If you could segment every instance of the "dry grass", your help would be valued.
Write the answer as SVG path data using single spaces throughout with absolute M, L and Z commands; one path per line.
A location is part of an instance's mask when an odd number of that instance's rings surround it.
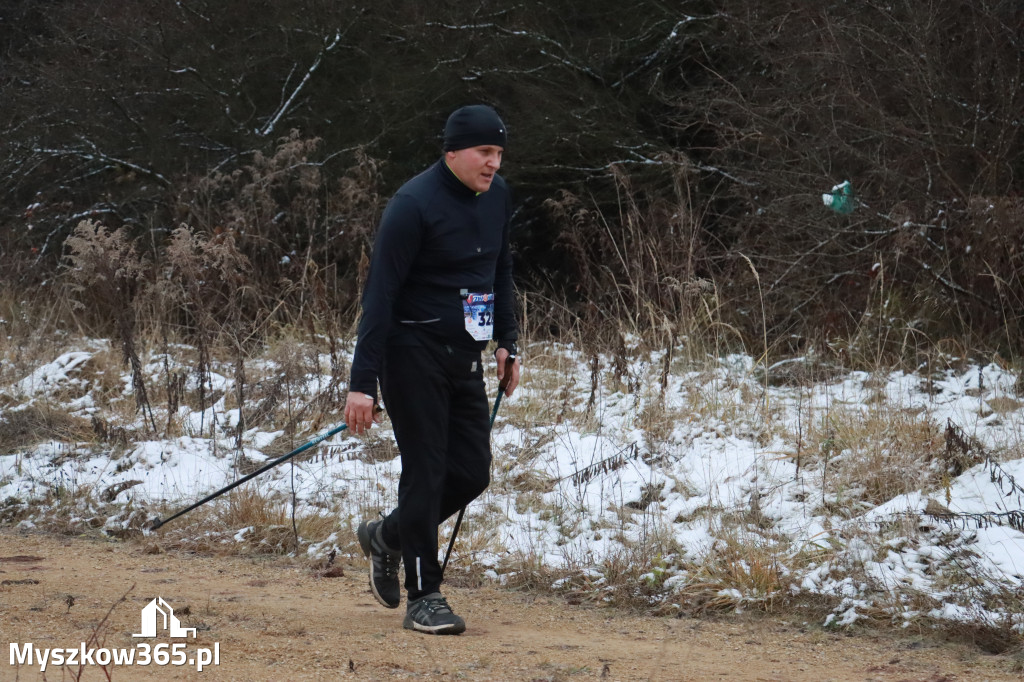
M 711 611 L 730 611 L 750 607 L 769 612 L 784 607 L 789 598 L 789 581 L 785 578 L 791 569 L 795 568 L 786 552 L 787 544 L 771 540 L 739 527 L 733 527 L 720 534 L 717 540 L 699 560 L 690 565 L 691 576 L 678 595 L 684 611 L 691 613 L 703 613 Z
M 49 362 L 66 350 L 69 339 L 77 328 L 74 324 L 66 324 L 71 317 L 71 300 L 52 282 L 45 286 L 30 288 L 7 286 L 0 287 L 0 390 L 22 379 L 44 363 Z
M 258 485 L 243 485 L 220 498 L 194 510 L 147 536 L 145 542 L 162 550 L 181 549 L 217 554 L 294 554 L 310 545 L 329 541 L 341 528 L 341 519 L 328 511 L 307 510 L 295 511 L 290 500 L 280 495 L 274 495 L 261 490 Z M 166 508 L 165 517 L 177 510 Z
M 748 439 L 780 462 L 799 457 L 801 472 L 822 484 L 821 500 L 808 500 L 808 512 L 848 518 L 904 492 L 941 489 L 945 467 L 941 429 L 923 413 L 905 409 L 886 398 L 881 379 L 872 384 L 877 398 L 866 406 L 831 401 L 826 407 L 806 408 L 795 428 L 769 391 L 807 391 L 820 372 L 834 379 L 836 367 L 812 360 L 775 366 L 718 354 L 737 339 L 720 340 L 707 328 L 697 336 L 711 345 L 688 340 L 682 349 L 665 349 L 663 333 L 647 341 L 621 332 L 602 350 L 582 335 L 566 346 L 524 342 L 524 388 L 501 406 L 491 489 L 472 506 L 460 534 L 451 577 L 469 584 L 491 579 L 491 568 L 512 588 L 552 591 L 573 602 L 609 603 L 654 613 L 714 613 L 739 609 L 794 614 L 808 602 L 789 593 L 792 573 L 833 559 L 840 547 L 799 551 L 773 529 L 773 520 L 745 501 L 732 509 L 709 494 L 705 505 L 680 518 L 665 518 L 659 505 L 666 494 L 706 495 L 672 465 L 690 443 L 676 441 L 681 432 Z M 201 362 L 196 348 L 171 337 L 139 336 L 139 359 L 147 374 L 153 413 L 168 439 L 183 434 L 208 437 L 210 424 L 200 434 L 182 415 L 219 400 L 218 414 L 241 406 L 248 429 L 285 432 L 261 451 L 270 457 L 282 454 L 339 417 L 347 345 L 290 327 L 276 329 L 244 354 L 244 392 L 236 390 L 238 349 L 226 344 L 210 344 L 210 356 Z M 358 554 L 351 530 L 356 522 L 392 505 L 397 481 L 383 472 L 399 454 L 389 434 L 380 430 L 357 442 L 318 450 L 306 464 L 346 459 L 368 465 L 373 473 L 335 500 L 318 489 L 294 511 L 291 496 L 256 486 L 242 488 L 141 540 L 147 547 L 221 553 L 264 553 L 303 556 L 310 547 L 337 547 L 342 553 Z M 48 439 L 82 444 L 81 453 L 127 447 L 144 437 L 122 355 L 108 345 L 95 350 L 71 385 L 19 412 L 0 407 L 0 439 L 19 454 Z M 180 508 L 173 501 L 156 511 L 125 491 L 112 502 L 103 501 L 104 491 L 53 479 L 43 500 L 0 501 L 0 517 L 6 524 L 27 520 L 58 532 L 140 537 L 146 517 Z M 500 531 L 514 514 L 525 514 L 554 533 L 555 546 L 519 546 Z M 714 543 L 697 557 L 675 538 L 681 526 L 709 528 Z M 196 368 L 202 363 L 227 381 L 200 397 L 196 391 Z M 638 495 L 624 498 L 619 479 L 635 465 L 648 472 Z M 549 459 L 554 448 L 581 447 L 571 467 L 556 471 Z M 100 416 L 93 422 L 67 407 L 68 401 L 90 395 Z M 600 494 L 601 518 L 587 518 L 586 496 Z M 988 401 L 991 410 L 1013 411 L 1016 399 Z M 51 361 L 53 347 L 40 343 L 30 356 Z M 915 528 L 892 528 L 879 537 L 914 536 Z M 578 439 L 599 438 L 604 449 L 587 452 Z M 602 555 L 586 549 L 586 532 L 602 542 Z M 233 448 L 210 441 L 224 456 L 235 457 Z M 233 427 L 216 432 L 228 441 L 236 435 Z M 546 565 L 553 553 L 561 559 L 560 569 Z M 187 379 L 169 391 L 174 375 Z M 867 615 L 881 622 L 886 618 L 869 609 Z M 103 530 L 111 516 L 120 522 Z M 949 572 L 950 581 L 968 579 Z
M 80 416 L 68 414 L 65 410 L 45 404 L 33 405 L 17 411 L 5 411 L 0 418 L 0 454 L 12 454 L 27 451 L 40 442 L 54 441 L 64 443 L 92 442 L 96 437 L 92 423 Z
M 803 437 L 804 467 L 820 467 L 826 494 L 842 505 L 842 500 L 855 506 L 860 502 L 875 506 L 902 494 L 921 489 L 932 489 L 938 484 L 944 472 L 935 460 L 945 447 L 942 428 L 920 412 L 887 405 L 881 401 L 863 410 L 858 405 L 845 409 L 830 408 L 819 415 L 810 415 Z

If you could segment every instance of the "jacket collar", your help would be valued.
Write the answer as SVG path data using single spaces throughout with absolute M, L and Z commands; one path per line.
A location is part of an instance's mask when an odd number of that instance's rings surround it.
M 480 193 L 466 186 L 450 168 L 447 164 L 443 155 L 436 164 L 437 171 L 441 177 L 442 183 L 453 191 L 459 196 L 472 197 L 479 196 Z

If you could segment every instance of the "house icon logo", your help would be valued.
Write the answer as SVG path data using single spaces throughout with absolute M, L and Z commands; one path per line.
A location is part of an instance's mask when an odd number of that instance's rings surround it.
M 186 628 L 182 627 L 178 618 L 174 616 L 172 607 L 160 596 L 150 601 L 141 611 L 141 633 L 133 634 L 132 638 L 143 638 L 156 637 L 161 624 L 163 630 L 167 630 L 170 637 L 196 637 L 196 628 Z

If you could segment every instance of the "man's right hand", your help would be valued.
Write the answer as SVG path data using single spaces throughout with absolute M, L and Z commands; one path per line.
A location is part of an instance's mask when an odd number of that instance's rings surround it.
M 347 395 L 344 413 L 347 426 L 355 435 L 360 435 L 369 430 L 372 424 L 380 421 L 380 416 L 374 412 L 375 403 L 373 397 L 362 392 L 350 391 Z

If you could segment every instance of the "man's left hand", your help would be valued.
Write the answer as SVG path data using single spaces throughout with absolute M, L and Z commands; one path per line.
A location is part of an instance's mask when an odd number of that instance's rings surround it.
M 359 392 L 351 391 L 347 394 L 344 412 L 347 425 L 354 434 L 360 435 L 369 430 L 374 422 L 379 423 L 381 419 L 379 411 L 375 410 L 375 400 L 373 396 Z
M 506 371 L 512 372 L 503 395 L 510 397 L 518 385 L 520 377 L 520 362 L 518 357 L 514 357 L 514 361 L 509 364 L 509 351 L 503 347 L 496 350 L 495 356 L 497 363 L 497 376 L 499 384 L 505 379 Z

